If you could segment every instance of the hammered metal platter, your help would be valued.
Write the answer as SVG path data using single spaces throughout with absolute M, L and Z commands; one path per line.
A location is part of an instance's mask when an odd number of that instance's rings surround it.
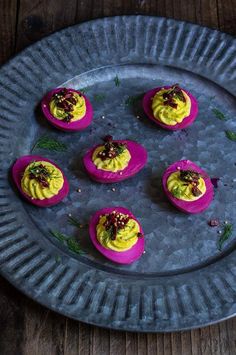
M 218 250 L 217 243 L 218 237 L 217 230 L 206 225 L 208 220 L 217 217 L 232 223 L 236 222 L 236 143 L 226 139 L 225 130 L 236 130 L 236 106 L 235 102 L 236 58 L 235 39 L 225 34 L 188 23 L 162 18 L 139 16 L 125 16 L 97 20 L 65 29 L 44 39 L 25 50 L 0 69 L 0 135 L 1 143 L 0 188 L 0 256 L 1 274 L 28 296 L 53 310 L 75 319 L 104 327 L 130 331 L 159 332 L 174 331 L 203 326 L 236 315 L 236 256 L 234 235 L 226 242 L 222 251 Z M 68 146 L 67 152 L 53 152 L 37 149 L 33 153 L 52 159 L 63 169 L 69 180 L 70 192 L 67 198 L 60 204 L 51 208 L 39 209 L 25 202 L 20 198 L 11 181 L 9 170 L 16 158 L 30 153 L 35 142 L 43 133 L 56 138 Z M 146 252 L 138 261 L 129 266 L 116 265 L 104 259 L 93 247 L 89 239 L 87 224 L 91 215 L 99 208 L 120 205 L 130 209 L 140 221 L 145 232 Z M 148 165 L 136 176 L 128 180 L 114 185 L 98 184 L 89 179 L 82 166 L 82 157 L 88 148 L 98 143 L 105 134 L 111 134 L 117 139 L 134 139 L 144 145 L 148 152 Z M 199 215 L 186 215 L 178 211 L 169 204 L 161 189 L 161 175 L 168 164 L 181 159 L 189 159 L 200 165 L 212 177 L 220 178 L 214 200 L 208 210 Z M 196 96 L 199 103 L 199 115 L 193 125 L 185 130 L 174 132 L 163 131 L 146 118 L 141 107 L 141 95 L 153 87 L 178 83 Z M 75 133 L 63 133 L 49 126 L 40 111 L 39 103 L 45 93 L 56 86 L 64 86 L 79 89 L 84 88 L 94 107 L 94 121 L 86 131 Z M 78 255 L 70 251 L 50 235 L 49 230 L 58 230 L 63 233 L 76 236 L 86 254 Z M 68 224 L 67 218 L 70 213 L 81 221 L 83 227 L 78 229 Z M 221 121 L 211 112 L 215 107 L 223 112 L 227 120 Z

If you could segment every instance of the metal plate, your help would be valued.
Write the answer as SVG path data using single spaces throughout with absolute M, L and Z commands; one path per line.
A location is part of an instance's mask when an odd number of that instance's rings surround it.
M 217 249 L 218 232 L 206 224 L 209 219 L 215 217 L 232 222 L 236 221 L 236 183 L 235 178 L 236 164 L 235 143 L 225 137 L 225 129 L 236 129 L 235 81 L 236 75 L 236 59 L 235 40 L 228 35 L 195 25 L 163 18 L 135 16 L 96 20 L 66 29 L 40 41 L 24 51 L 0 69 L 0 86 L 1 188 L 0 197 L 0 262 L 2 275 L 23 292 L 45 306 L 75 319 L 109 328 L 134 331 L 170 331 L 198 327 L 218 321 L 234 315 L 236 311 L 236 274 L 235 241 L 233 237 L 226 243 L 222 252 Z M 29 153 L 38 136 L 45 133 L 59 139 L 69 147 L 66 153 L 54 153 L 37 149 L 33 152 L 53 160 L 60 165 L 69 179 L 71 190 L 68 198 L 58 205 L 47 209 L 39 209 L 22 201 L 12 185 L 9 175 L 9 168 L 16 158 Z M 67 223 L 68 213 L 75 215 L 84 226 L 95 211 L 109 205 L 121 205 L 131 210 L 140 221 L 145 232 L 146 252 L 139 261 L 129 266 L 118 266 L 104 259 L 93 247 L 89 239 L 87 227 L 77 230 Z M 82 167 L 82 157 L 86 150 L 99 141 L 107 132 L 118 139 L 128 138 L 137 140 L 147 148 L 149 157 L 147 166 L 134 178 L 111 186 L 91 182 Z M 162 191 L 160 179 L 165 168 L 174 161 L 187 158 L 194 161 L 207 171 L 211 177 L 220 177 L 219 187 L 215 192 L 215 198 L 209 209 L 200 215 L 191 216 L 180 213 L 169 204 Z M 200 109 L 197 120 L 187 130 L 172 132 L 161 130 L 144 116 L 139 101 L 129 107 L 126 100 L 130 96 L 139 95 L 156 86 L 173 84 L 177 82 L 197 97 Z M 88 87 L 87 95 L 94 106 L 94 121 L 86 131 L 72 134 L 60 132 L 48 125 L 40 112 L 39 103 L 44 94 L 51 89 L 60 85 L 76 88 Z M 49 229 L 55 229 L 70 235 L 76 234 L 86 252 L 82 257 L 70 252 L 50 236 Z M 219 108 L 229 120 L 225 121 L 218 120 L 211 111 L 213 107 Z M 117 74 L 121 84 L 116 87 L 114 79 Z M 77 187 L 81 189 L 81 193 L 76 192 Z

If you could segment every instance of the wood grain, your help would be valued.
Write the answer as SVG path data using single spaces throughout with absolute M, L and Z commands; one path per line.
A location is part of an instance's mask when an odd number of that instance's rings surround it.
M 0 65 L 4 63 L 8 59 L 15 53 L 16 35 L 17 10 L 17 1 L 13 0 L 0 0 Z
M 236 355 L 236 318 L 212 326 L 186 332 L 167 334 L 146 334 L 128 333 L 102 329 L 74 321 L 50 311 L 30 300 L 14 288 L 0 276 L 0 355 L 7 355 L 132 355 Z M 64 27 L 77 23 L 104 16 L 139 14 L 165 16 L 197 23 L 201 25 L 217 28 L 234 35 L 236 34 L 236 0 L 116 0 L 89 0 L 85 1 L 75 0 L 0 0 L 0 64 L 4 62 L 15 53 L 45 36 Z

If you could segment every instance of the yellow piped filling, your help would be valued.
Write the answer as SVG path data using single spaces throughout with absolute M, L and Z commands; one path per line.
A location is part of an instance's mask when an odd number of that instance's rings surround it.
M 130 249 L 131 248 L 137 243 L 138 239 L 138 234 L 140 231 L 139 225 L 138 224 L 134 219 L 130 219 L 123 229 L 119 229 L 117 233 L 116 237 L 113 241 L 110 237 L 109 232 L 105 229 L 104 224 L 106 220 L 106 216 L 104 215 L 102 216 L 101 216 L 97 225 L 96 228 L 97 239 L 101 245 L 107 249 L 113 250 L 119 252 L 123 252 Z
M 73 91 L 73 95 L 76 100 L 77 101 L 75 105 L 73 105 L 73 110 L 70 112 L 73 116 L 70 121 L 71 122 L 77 121 L 81 119 L 85 116 L 86 112 L 86 105 L 85 98 L 74 92 Z M 66 118 L 67 114 L 64 110 L 63 108 L 59 108 L 56 104 L 55 99 L 52 98 L 49 104 L 50 112 L 53 116 L 59 120 L 63 120 Z
M 177 104 L 177 108 L 174 108 L 170 106 L 164 104 L 164 101 L 163 94 L 167 92 L 170 89 L 162 89 L 156 93 L 152 100 L 152 105 L 151 105 L 154 117 L 159 121 L 164 124 L 172 126 L 182 122 L 187 116 L 189 116 L 191 108 L 191 101 L 188 95 L 182 90 L 182 92 L 185 98 L 186 102 L 184 102 L 177 98 L 174 98 L 174 102 Z
M 197 200 L 202 197 L 205 193 L 206 191 L 206 187 L 205 182 L 203 178 L 199 178 L 197 188 L 203 193 L 199 196 L 194 196 L 192 192 L 192 187 L 194 187 L 190 184 L 188 184 L 180 179 L 180 172 L 178 171 L 173 173 L 168 177 L 167 182 L 167 187 L 171 194 L 175 197 L 181 200 L 188 201 L 193 201 Z
M 108 159 L 102 160 L 98 155 L 99 153 L 104 151 L 104 146 L 99 146 L 101 147 L 96 148 L 92 156 L 92 160 L 95 165 L 96 165 L 97 169 L 114 172 L 121 171 L 125 169 L 128 165 L 131 158 L 131 157 L 130 153 L 128 149 L 124 149 L 122 153 L 111 159 L 107 158 Z
M 27 166 L 24 172 L 23 176 L 21 180 L 21 187 L 24 193 L 33 199 L 37 199 L 42 200 L 50 198 L 58 194 L 62 187 L 64 183 L 64 179 L 61 171 L 52 164 L 48 162 L 44 161 L 36 161 L 38 162 L 33 162 Z M 48 187 L 44 187 L 40 182 L 35 179 L 30 178 L 30 168 L 35 167 L 41 164 L 48 170 L 50 176 L 46 179 L 48 183 Z

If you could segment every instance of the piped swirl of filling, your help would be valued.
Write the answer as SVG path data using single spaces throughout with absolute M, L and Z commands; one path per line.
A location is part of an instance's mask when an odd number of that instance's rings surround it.
M 100 146 L 93 151 L 92 160 L 95 165 L 96 165 L 97 169 L 114 172 L 121 171 L 127 167 L 131 157 L 129 150 L 127 148 L 126 144 L 118 142 L 114 142 L 112 136 L 106 136 L 104 139 L 104 145 Z
M 52 164 L 48 162 L 44 161 L 36 161 L 38 162 L 33 162 L 28 165 L 25 170 L 23 176 L 21 180 L 21 187 L 24 193 L 33 199 L 38 199 L 42 200 L 53 197 L 53 196 L 57 195 L 63 186 L 64 182 L 64 179 L 61 171 Z
M 57 119 L 68 123 L 82 119 L 85 115 L 86 111 L 86 105 L 84 97 L 82 95 L 64 88 L 58 92 L 53 95 L 49 103 L 50 113 Z
M 143 233 L 140 233 L 140 228 L 137 222 L 128 215 L 114 211 L 111 212 L 111 213 L 100 216 L 100 218 L 96 228 L 97 239 L 102 246 L 108 249 L 116 251 L 121 252 L 125 251 L 129 249 L 137 243 L 138 239 L 143 237 Z
M 154 117 L 159 121 L 167 125 L 173 126 L 177 124 L 182 122 L 190 113 L 191 107 L 191 101 L 188 95 L 176 84 L 169 89 L 162 89 L 158 91 L 155 95 L 152 100 L 152 108 Z
M 167 188 L 175 198 L 186 201 L 194 201 L 198 199 L 203 196 L 206 191 L 206 187 L 205 182 L 201 174 L 195 171 L 191 170 L 180 170 L 173 173 L 168 177 L 167 182 Z

